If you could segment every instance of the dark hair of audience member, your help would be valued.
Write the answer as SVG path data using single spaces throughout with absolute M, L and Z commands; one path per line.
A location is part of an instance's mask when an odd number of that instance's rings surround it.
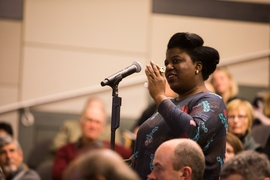
M 265 178 L 270 178 L 270 163 L 266 155 L 261 153 L 259 153 L 253 150 L 246 150 L 241 152 L 234 157 L 229 160 L 223 166 L 220 173 L 220 180 L 226 179 L 228 178 L 229 179 L 231 175 L 237 175 L 235 174 L 242 176 L 243 179 L 248 180 L 262 180 Z
M 3 130 L 4 131 L 11 136 L 13 136 L 13 132 L 12 127 L 9 123 L 4 122 L 0 122 L 0 130 Z
M 237 154 L 242 151 L 244 150 L 242 143 L 238 137 L 233 134 L 229 132 L 227 132 L 226 138 L 226 142 L 227 142 L 233 147 L 235 155 L 236 154 Z

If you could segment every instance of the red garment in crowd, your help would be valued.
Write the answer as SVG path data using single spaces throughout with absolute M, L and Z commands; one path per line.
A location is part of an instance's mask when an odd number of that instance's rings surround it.
M 52 170 L 53 180 L 60 180 L 62 179 L 62 175 L 64 171 L 70 162 L 76 158 L 81 152 L 80 142 L 76 142 L 78 143 L 71 143 L 67 144 L 62 147 L 57 151 L 56 156 L 54 162 L 53 168 Z M 115 144 L 115 152 L 119 153 L 121 156 L 125 159 L 129 158 L 132 154 L 132 150 L 123 146 L 122 146 Z M 110 142 L 106 141 L 102 141 L 104 142 L 101 142 L 101 147 L 104 148 L 110 148 Z

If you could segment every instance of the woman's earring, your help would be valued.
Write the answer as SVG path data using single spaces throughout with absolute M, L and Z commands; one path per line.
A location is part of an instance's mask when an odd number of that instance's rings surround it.
M 199 70 L 196 70 L 195 72 L 196 76 L 199 72 Z

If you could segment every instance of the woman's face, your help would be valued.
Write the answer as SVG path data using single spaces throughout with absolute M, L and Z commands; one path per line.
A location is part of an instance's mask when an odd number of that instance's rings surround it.
M 235 156 L 234 150 L 232 146 L 227 142 L 226 143 L 226 147 L 225 158 L 224 162 L 226 162 L 231 158 Z
M 247 126 L 249 126 L 247 113 L 244 108 L 239 107 L 239 108 L 231 110 L 228 111 L 228 128 L 229 132 L 233 133 L 234 134 L 239 137 L 244 136 L 247 131 L 249 127 Z
M 171 88 L 173 90 L 179 94 L 184 93 L 192 89 L 193 88 L 195 88 L 198 83 L 196 81 L 195 76 L 197 76 L 195 73 L 196 67 L 196 63 L 193 63 L 193 62 L 188 54 L 182 50 L 178 48 L 171 48 L 173 49 L 168 49 L 166 55 L 166 60 L 164 61 L 165 67 L 166 65 L 166 70 L 165 74 L 167 81 Z
M 231 80 L 225 72 L 220 70 L 216 70 L 212 75 L 212 83 L 216 92 L 216 93 L 221 95 L 225 93 L 227 90 L 228 92 L 231 85 Z

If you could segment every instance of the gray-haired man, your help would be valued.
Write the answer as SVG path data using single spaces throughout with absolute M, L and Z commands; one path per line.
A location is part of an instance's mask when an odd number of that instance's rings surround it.
M 23 152 L 18 142 L 10 136 L 8 135 L 4 135 L 0 136 L 0 167 L 1 167 L 6 178 L 6 180 L 34 180 L 40 180 L 40 178 L 38 174 L 33 170 L 28 169 L 26 165 L 23 162 Z

